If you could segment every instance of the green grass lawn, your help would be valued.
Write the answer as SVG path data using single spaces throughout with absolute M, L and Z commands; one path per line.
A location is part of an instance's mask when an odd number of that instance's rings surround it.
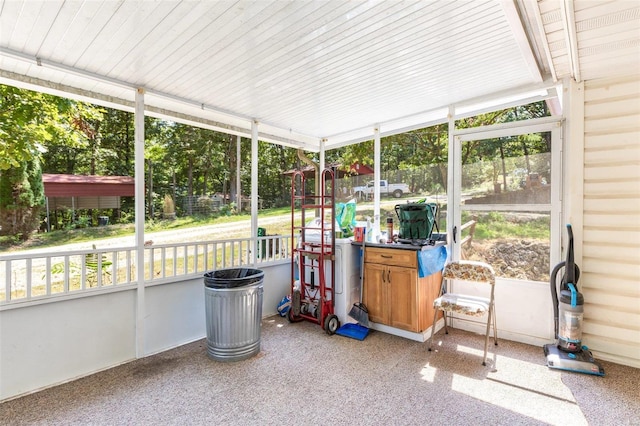
M 106 226 L 59 230 L 50 232 L 33 234 L 28 241 L 18 241 L 12 237 L 0 237 L 0 251 L 9 252 L 27 249 L 52 247 L 64 244 L 84 242 L 99 239 L 133 235 L 135 231 L 135 226 L 132 222 L 128 224 L 114 224 Z M 190 228 L 207 225 L 230 223 L 250 219 L 249 212 L 236 215 L 212 217 L 183 217 L 172 220 L 147 220 L 145 224 L 145 232 L 149 232 Z M 260 217 L 270 217 L 290 213 L 290 209 L 286 207 L 259 211 Z
M 78 243 L 100 239 L 134 235 L 135 230 L 134 223 L 127 224 L 114 224 L 106 226 L 63 230 L 33 234 L 28 241 L 23 242 L 11 237 L 0 237 L 0 252 L 9 252 L 27 249 L 52 247 L 72 243 Z M 549 239 L 549 229 L 548 218 L 543 218 L 525 223 L 515 223 L 507 219 L 500 213 L 494 212 L 484 215 L 483 219 L 479 220 L 475 232 L 475 238 L 479 240 L 499 238 L 505 236 L 538 239 Z M 236 215 L 179 217 L 174 220 L 147 220 L 145 224 L 145 232 L 151 232 L 192 228 L 208 225 L 221 225 L 246 220 L 250 220 L 251 216 L 247 211 Z M 268 235 L 291 235 L 290 206 L 259 210 L 259 227 L 261 219 L 281 216 L 282 220 L 270 224 L 266 227 Z M 393 203 L 384 203 L 381 207 L 381 223 L 384 223 L 386 217 L 394 217 L 394 226 L 397 231 L 399 225 Z M 373 217 L 373 203 L 360 203 L 357 208 L 356 221 L 365 221 L 367 217 Z M 472 218 L 470 212 L 463 212 L 462 223 Z M 441 232 L 445 232 L 443 220 L 441 216 Z

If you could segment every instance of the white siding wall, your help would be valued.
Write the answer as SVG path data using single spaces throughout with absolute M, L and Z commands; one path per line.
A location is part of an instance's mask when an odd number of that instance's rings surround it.
M 599 357 L 624 364 L 640 367 L 640 74 L 624 78 L 594 80 L 585 82 L 584 167 L 584 201 L 582 261 L 580 265 L 582 273 L 581 282 L 585 300 L 584 340 Z
M 115 292 L 51 303 L 43 303 L 25 307 L 0 311 L 0 401 L 84 376 L 135 359 L 135 292 L 131 290 Z
M 76 298 L 54 300 L 0 311 L 0 402 L 88 375 L 136 359 L 136 292 L 130 289 Z M 175 282 L 148 286 L 146 290 L 145 309 L 145 356 L 166 350 L 206 337 L 204 294 L 204 286 L 201 276 Z M 277 304 L 290 290 L 290 265 L 287 261 L 260 267 L 265 271 L 262 317 L 275 315 Z

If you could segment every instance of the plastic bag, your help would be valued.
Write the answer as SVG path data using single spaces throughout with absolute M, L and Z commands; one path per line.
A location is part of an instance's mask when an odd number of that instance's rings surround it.
M 283 299 L 279 302 L 277 306 L 277 310 L 278 314 L 282 317 L 286 317 L 291 305 L 291 299 L 290 295 L 288 295 L 283 297 Z
M 346 203 L 336 203 L 336 220 L 340 226 L 344 238 L 349 237 L 353 235 L 356 222 L 355 218 L 356 216 L 356 202 L 354 198 Z
M 419 277 L 422 278 L 443 270 L 448 256 L 447 247 L 443 245 L 432 249 L 418 251 Z

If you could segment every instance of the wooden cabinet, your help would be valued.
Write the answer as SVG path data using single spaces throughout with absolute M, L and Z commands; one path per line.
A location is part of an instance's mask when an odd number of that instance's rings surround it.
M 365 256 L 364 279 L 363 301 L 369 312 L 369 319 L 374 322 L 414 332 L 422 332 L 431 326 L 433 318 L 433 300 L 438 296 L 441 283 L 441 272 L 424 278 L 419 278 L 417 256 L 416 251 L 400 249 L 372 247 L 366 249 Z

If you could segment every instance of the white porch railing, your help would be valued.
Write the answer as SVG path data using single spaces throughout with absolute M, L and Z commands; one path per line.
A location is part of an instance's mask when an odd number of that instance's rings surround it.
M 129 288 L 136 283 L 136 247 L 118 247 L 112 248 L 29 254 L 0 255 L 0 308 L 31 301 L 39 301 L 69 295 L 88 295 L 100 290 Z M 291 236 L 275 236 L 233 239 L 220 241 L 192 242 L 145 246 L 144 267 L 145 284 L 149 285 L 191 277 L 213 270 L 251 265 L 252 249 L 256 250 L 256 266 L 265 263 L 284 261 L 290 259 Z

